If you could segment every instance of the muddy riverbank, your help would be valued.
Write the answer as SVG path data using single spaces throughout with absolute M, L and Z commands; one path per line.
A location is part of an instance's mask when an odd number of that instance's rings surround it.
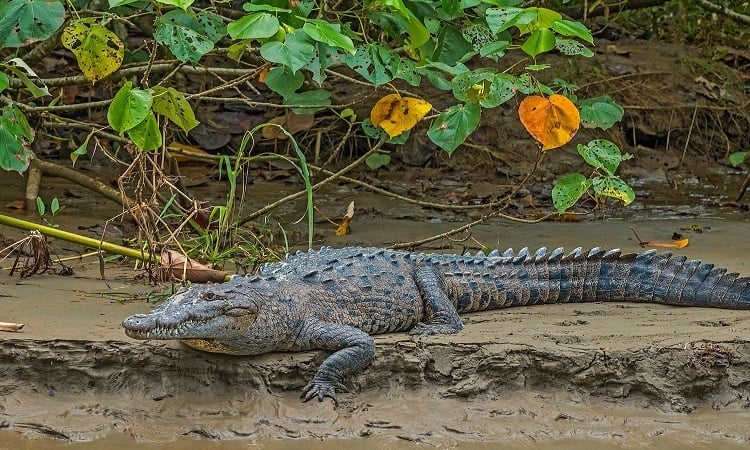
M 146 293 L 155 289 L 132 281 L 132 273 L 125 268 L 109 270 L 109 286 L 99 279 L 97 264 L 78 265 L 75 278 L 41 276 L 21 281 L 3 274 L 0 278 L 0 313 L 5 321 L 27 323 L 22 332 L 0 335 L 0 442 L 38 443 L 42 448 L 54 440 L 108 442 L 203 442 L 228 439 L 237 449 L 250 444 L 291 446 L 323 439 L 368 446 L 398 448 L 415 442 L 452 447 L 498 443 L 551 449 L 563 442 L 601 446 L 657 445 L 664 449 L 676 443 L 701 448 L 740 448 L 750 441 L 750 312 L 637 304 L 582 304 L 539 306 L 465 315 L 465 331 L 455 336 L 431 337 L 415 343 L 405 334 L 378 336 L 375 364 L 347 382 L 353 393 L 342 393 L 338 409 L 329 402 L 300 404 L 298 394 L 326 353 L 274 354 L 251 358 L 201 353 L 176 343 L 134 341 L 125 337 L 119 324 L 124 316 L 151 308 L 144 300 L 122 301 L 134 292 Z M 661 238 L 689 225 L 704 226 L 704 233 L 689 233 L 691 245 L 678 252 L 748 274 L 746 255 L 750 252 L 744 221 L 713 219 L 700 221 L 546 223 L 527 227 L 498 223 L 476 227 L 473 235 L 483 242 L 503 247 L 522 241 L 531 247 L 605 244 L 631 251 L 640 250 L 627 229 L 632 225 L 649 238 Z M 340 245 L 360 244 L 377 236 L 378 230 L 400 227 L 402 239 L 450 227 L 446 224 L 428 224 L 410 231 L 403 223 L 363 222 Z

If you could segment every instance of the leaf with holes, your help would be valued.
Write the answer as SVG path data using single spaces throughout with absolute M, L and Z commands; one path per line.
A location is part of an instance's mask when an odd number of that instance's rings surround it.
M 594 52 L 589 49 L 579 42 L 569 39 L 559 39 L 559 38 L 555 40 L 555 48 L 562 53 L 569 56 L 573 56 L 580 55 L 586 57 L 594 57 Z
M 596 177 L 593 181 L 593 189 L 598 196 L 602 196 L 614 198 L 622 201 L 625 207 L 634 201 L 635 195 L 631 188 L 621 179 L 615 176 L 607 176 L 605 177 Z
M 371 44 L 360 45 L 354 55 L 347 54 L 344 62 L 368 81 L 378 86 L 391 81 L 394 77 L 390 69 L 392 56 L 389 50 L 385 47 L 376 43 L 369 43 Z
M 153 103 L 152 107 L 153 111 L 166 117 L 185 131 L 188 132 L 200 123 L 195 118 L 194 112 L 183 94 L 171 87 L 167 88 L 160 86 L 152 87 L 153 99 Z
M 81 70 L 86 77 L 93 82 L 97 81 L 116 71 L 121 66 L 124 55 L 124 46 L 121 40 L 115 34 L 96 22 L 97 18 L 86 18 L 71 21 L 69 25 L 64 29 L 61 38 L 62 45 L 72 51 L 75 56 Z
M 129 138 L 143 151 L 149 151 L 158 148 L 162 145 L 162 137 L 157 120 L 153 112 L 149 111 L 145 119 L 139 123 L 139 124 L 127 131 Z
M 283 42 L 269 42 L 260 47 L 260 55 L 265 59 L 288 67 L 295 72 L 308 64 L 314 56 L 315 48 L 310 38 L 301 30 L 297 30 L 296 32 L 287 34 Z
M 26 147 L 26 143 L 33 139 L 33 132 L 29 127 L 27 120 L 21 111 L 14 104 L 3 107 L 0 117 L 0 167 L 8 171 L 13 170 L 22 173 L 28 169 L 33 155 L 30 150 Z
M 600 128 L 604 130 L 608 129 L 621 120 L 624 114 L 624 109 L 609 96 L 603 96 L 594 98 L 579 100 L 576 103 L 580 111 L 582 125 L 587 128 Z
M 454 105 L 447 111 L 441 114 L 436 118 L 428 132 L 428 137 L 438 146 L 451 155 L 456 148 L 463 143 L 466 139 L 475 129 L 479 123 L 481 115 L 481 108 L 478 103 L 471 103 L 460 104 Z
M 156 0 L 156 3 L 169 5 L 178 7 L 179 8 L 183 10 L 187 10 L 194 2 L 196 0 Z
M 577 150 L 584 160 L 593 167 L 602 169 L 610 175 L 614 174 L 622 161 L 633 157 L 628 154 L 622 155 L 620 149 L 613 143 L 607 140 L 594 140 L 585 145 L 578 145 Z
M 576 173 L 563 176 L 555 185 L 552 190 L 553 205 L 558 212 L 562 213 L 573 206 L 591 186 L 592 181 L 581 174 Z
M 5 2 L 0 2 L 0 47 L 22 47 L 48 38 L 64 23 L 65 15 L 65 10 L 62 2 L 51 0 L 12 0 Z
M 127 131 L 144 121 L 151 112 L 151 107 L 153 103 L 153 98 L 150 92 L 136 88 L 132 90 L 132 82 L 126 81 L 117 93 L 114 98 L 108 109 L 107 118 L 110 125 L 113 129 L 120 133 Z
M 181 10 L 172 10 L 155 21 L 156 30 L 153 35 L 157 43 L 167 46 L 177 59 L 184 62 L 189 61 L 195 64 L 199 61 L 201 57 L 213 49 L 217 33 L 215 29 L 206 30 L 205 26 L 189 14 Z

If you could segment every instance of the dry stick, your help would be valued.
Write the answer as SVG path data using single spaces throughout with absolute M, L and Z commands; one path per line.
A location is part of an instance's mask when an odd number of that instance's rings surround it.
M 750 16 L 739 13 L 732 10 L 721 5 L 715 4 L 706 0 L 696 0 L 697 4 L 708 11 L 718 13 L 726 16 L 734 21 L 739 22 L 750 25 Z
M 325 184 L 332 182 L 362 163 L 366 158 L 380 149 L 385 142 L 385 139 L 380 139 L 371 149 L 356 160 L 347 166 L 325 179 L 312 186 L 313 190 L 317 189 Z M 303 190 L 293 194 L 289 195 L 250 214 L 236 223 L 235 226 L 240 226 L 257 217 L 260 216 L 282 204 L 300 197 L 306 195 L 307 191 Z
M 400 248 L 414 248 L 439 239 L 446 238 L 453 235 L 467 230 L 475 226 L 485 222 L 493 218 L 500 218 L 531 224 L 542 222 L 555 215 L 557 213 L 551 213 L 536 219 L 531 220 L 518 218 L 507 215 L 498 211 L 496 212 L 489 213 L 472 222 L 446 232 L 438 234 L 419 240 L 408 242 L 397 243 L 389 246 L 389 248 L 399 249 Z
M 677 167 L 678 170 L 682 166 L 689 144 L 691 136 L 694 126 L 698 110 L 698 106 L 696 105 L 691 121 L 683 151 L 683 152 Z

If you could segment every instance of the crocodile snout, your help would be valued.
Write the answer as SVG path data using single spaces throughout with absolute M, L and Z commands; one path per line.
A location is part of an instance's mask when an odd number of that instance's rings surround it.
M 134 338 L 144 338 L 145 333 L 153 329 L 154 323 L 153 319 L 145 314 L 136 314 L 125 319 L 122 324 L 127 335 Z

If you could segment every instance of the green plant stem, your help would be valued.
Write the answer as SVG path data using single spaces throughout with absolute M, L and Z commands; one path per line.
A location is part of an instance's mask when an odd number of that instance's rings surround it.
M 27 221 L 0 214 L 0 224 L 5 225 L 24 230 L 37 231 L 47 236 L 64 240 L 70 242 L 89 247 L 148 262 L 159 263 L 160 259 L 159 257 L 140 250 L 134 249 L 72 233 Z

